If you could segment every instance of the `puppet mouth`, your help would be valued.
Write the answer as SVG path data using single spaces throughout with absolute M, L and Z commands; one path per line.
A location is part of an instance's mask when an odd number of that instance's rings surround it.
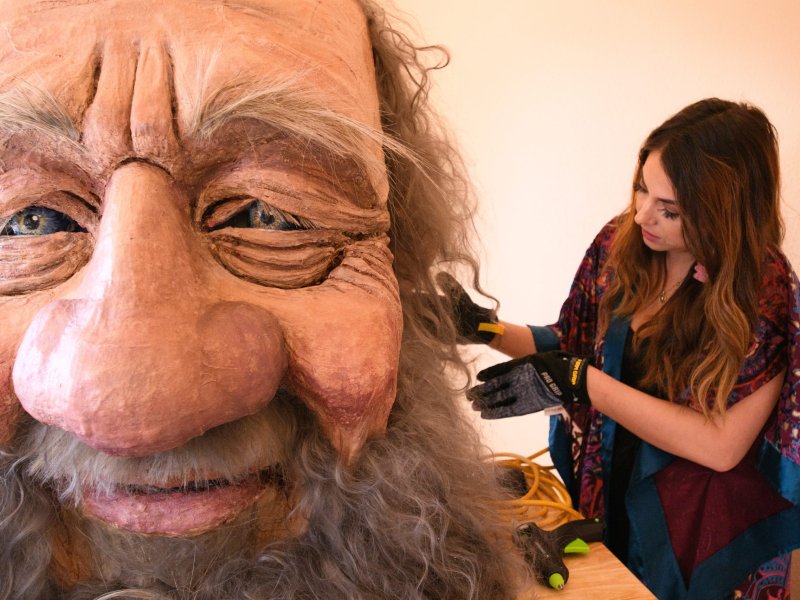
M 232 520 L 255 503 L 269 489 L 284 488 L 284 483 L 281 468 L 273 467 L 249 476 L 240 481 L 216 480 L 195 481 L 176 487 L 164 488 L 148 485 L 119 486 L 108 493 L 87 489 L 84 494 L 83 509 L 88 516 L 98 519 L 120 529 L 142 534 L 181 537 L 197 535 L 220 526 Z

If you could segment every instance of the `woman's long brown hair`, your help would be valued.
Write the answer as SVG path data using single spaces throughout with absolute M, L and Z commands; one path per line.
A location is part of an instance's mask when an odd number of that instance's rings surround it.
M 778 248 L 784 235 L 779 203 L 780 181 L 777 136 L 774 128 L 760 108 L 713 98 L 699 101 L 675 114 L 649 135 L 640 150 L 633 187 L 640 181 L 643 164 L 652 152 L 660 151 L 662 167 L 674 186 L 680 211 L 683 236 L 688 250 L 709 273 L 708 283 L 701 283 L 689 275 L 660 311 L 638 329 L 634 343 L 643 350 L 644 379 L 639 384 L 644 387 L 655 387 L 672 401 L 695 402 L 705 414 L 723 413 L 750 345 L 756 323 L 758 295 L 765 258 L 770 248 Z M 612 275 L 609 287 L 600 304 L 601 331 L 605 331 L 611 316 L 631 317 L 653 299 L 665 282 L 664 254 L 650 250 L 643 242 L 640 226 L 634 222 L 635 198 L 621 220 L 607 265 Z

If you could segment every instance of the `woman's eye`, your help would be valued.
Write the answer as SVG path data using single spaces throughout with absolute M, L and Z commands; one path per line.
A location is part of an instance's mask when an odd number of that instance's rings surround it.
M 291 231 L 313 229 L 313 224 L 307 220 L 268 205 L 261 201 L 256 200 L 226 220 L 209 228 L 209 232 L 229 227 L 236 228 L 247 228 L 284 231 Z
M 38 236 L 64 232 L 85 232 L 86 230 L 79 225 L 71 218 L 56 210 L 40 206 L 30 206 L 12 215 L 2 227 L 1 236 Z

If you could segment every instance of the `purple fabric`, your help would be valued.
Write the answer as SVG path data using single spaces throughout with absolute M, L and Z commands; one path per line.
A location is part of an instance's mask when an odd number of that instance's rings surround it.
M 676 459 L 654 476 L 656 486 L 665 516 L 671 542 L 684 579 L 687 583 L 696 566 L 724 547 L 754 524 L 781 511 L 791 508 L 792 504 L 782 497 L 768 484 L 755 467 L 754 451 L 733 469 L 722 474 L 684 459 Z

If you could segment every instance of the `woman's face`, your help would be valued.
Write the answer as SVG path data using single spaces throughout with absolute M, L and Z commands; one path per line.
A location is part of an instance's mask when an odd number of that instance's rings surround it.
M 661 151 L 655 150 L 649 154 L 642 168 L 641 176 L 635 187 L 635 222 L 640 226 L 644 244 L 654 251 L 681 254 L 688 253 L 682 230 L 681 218 L 675 190 L 661 163 Z

